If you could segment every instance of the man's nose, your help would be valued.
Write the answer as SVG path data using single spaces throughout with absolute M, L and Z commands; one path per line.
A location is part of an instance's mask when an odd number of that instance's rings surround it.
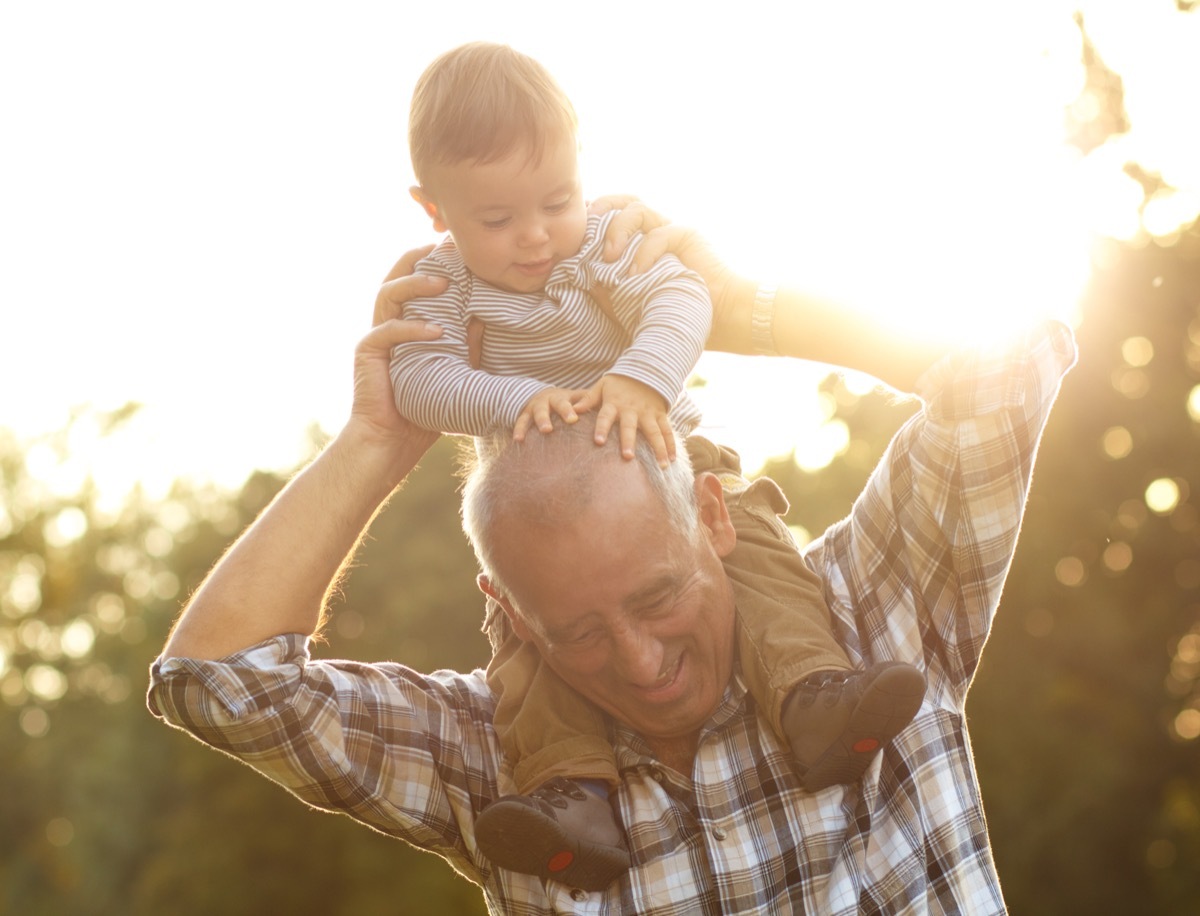
M 651 687 L 656 685 L 660 679 L 665 654 L 663 644 L 654 636 L 643 628 L 629 627 L 622 631 L 615 640 L 615 653 L 620 676 L 638 687 Z

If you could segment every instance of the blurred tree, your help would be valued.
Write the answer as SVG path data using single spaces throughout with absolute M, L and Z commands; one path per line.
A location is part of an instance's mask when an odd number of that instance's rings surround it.
M 152 504 L 136 493 L 116 516 L 102 509 L 90 482 L 62 496 L 49 483 L 86 426 L 102 435 L 119 425 L 119 416 L 82 416 L 57 435 L 25 446 L 0 432 L 0 771 L 7 777 L 0 808 L 0 912 L 52 916 L 163 913 L 187 914 L 284 912 L 323 914 L 483 912 L 480 893 L 439 862 L 342 818 L 317 815 L 247 768 L 161 726 L 146 713 L 143 697 L 147 666 L 164 639 L 181 597 L 192 591 L 233 536 L 261 510 L 283 483 L 277 476 L 256 473 L 236 496 L 178 486 L 166 501 Z M 472 561 L 458 528 L 450 443 L 442 444 L 408 483 L 404 497 L 383 515 L 346 590 L 351 611 L 335 613 L 330 645 L 317 653 L 469 667 L 487 659 Z M 396 582 L 407 583 L 406 595 L 397 596 Z

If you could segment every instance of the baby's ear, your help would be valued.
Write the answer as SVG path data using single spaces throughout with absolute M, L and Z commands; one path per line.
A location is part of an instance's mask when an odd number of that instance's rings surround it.
M 410 194 L 432 220 L 434 230 L 438 232 L 444 232 L 448 230 L 441 218 L 436 204 L 420 186 L 412 186 L 410 189 Z

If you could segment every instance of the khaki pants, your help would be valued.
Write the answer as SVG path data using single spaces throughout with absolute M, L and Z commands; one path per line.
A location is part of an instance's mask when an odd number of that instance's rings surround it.
M 749 690 L 778 733 L 783 704 L 788 692 L 804 677 L 820 670 L 851 668 L 843 648 L 834 640 L 819 578 L 805 565 L 781 516 L 789 509 L 779 485 L 764 477 L 751 483 L 742 477 L 737 453 L 694 435 L 686 441 L 695 472 L 711 471 L 720 478 L 737 539 L 735 548 L 723 562 L 733 587 L 737 610 L 737 641 L 743 675 Z M 566 684 L 543 662 L 536 648 L 515 637 L 502 610 L 489 599 L 484 627 L 494 650 L 486 677 L 496 699 L 494 724 L 504 752 L 513 763 L 517 791 L 524 795 L 554 776 L 600 779 L 615 785 L 618 779 L 614 757 L 602 714 Z

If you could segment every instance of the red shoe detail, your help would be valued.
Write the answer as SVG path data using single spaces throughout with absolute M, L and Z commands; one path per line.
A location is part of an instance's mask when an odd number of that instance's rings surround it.
M 867 753 L 875 751 L 880 745 L 879 741 L 874 738 L 865 738 L 855 742 L 852 746 L 852 750 L 857 753 Z
M 568 850 L 564 850 L 557 853 L 549 859 L 546 866 L 549 871 L 557 873 L 565 869 L 572 863 L 574 856 L 572 852 Z

